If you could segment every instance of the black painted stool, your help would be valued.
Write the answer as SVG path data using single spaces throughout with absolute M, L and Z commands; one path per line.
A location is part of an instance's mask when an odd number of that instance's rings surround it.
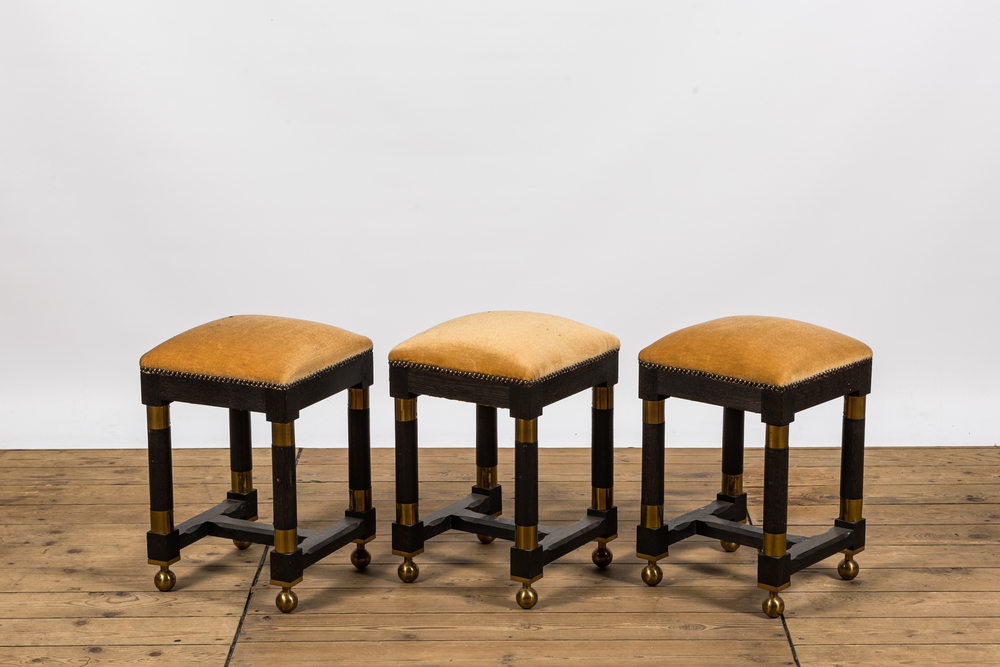
M 368 338 L 331 326 L 301 320 L 264 316 L 237 316 L 214 321 L 178 335 L 145 354 L 140 361 L 142 400 L 147 407 L 151 524 L 147 537 L 148 562 L 162 568 L 153 581 L 160 591 L 170 590 L 177 581 L 169 566 L 180 559 L 180 549 L 206 536 L 231 538 L 240 550 L 254 543 L 271 545 L 271 584 L 283 587 L 275 602 L 282 612 L 290 612 L 297 606 L 297 596 L 291 589 L 302 580 L 304 569 L 352 541 L 358 545 L 350 560 L 360 570 L 369 564 L 371 558 L 364 545 L 375 537 L 375 513 L 371 501 L 369 390 L 373 378 L 372 343 Z M 294 422 L 302 409 L 348 388 L 349 506 L 344 519 L 323 530 L 298 530 L 297 523 Z M 229 408 L 232 491 L 222 503 L 174 527 L 172 468 L 169 403 L 175 401 Z M 257 491 L 253 488 L 250 412 L 262 412 L 271 423 L 274 526 L 257 523 Z
M 484 544 L 499 538 L 514 541 L 511 551 L 511 579 L 523 583 L 515 598 L 522 608 L 531 608 L 539 599 L 531 584 L 542 577 L 543 566 L 595 539 L 598 544 L 592 559 L 602 568 L 613 560 L 606 543 L 617 536 L 617 512 L 613 502 L 613 386 L 617 381 L 619 340 L 614 336 L 567 319 L 543 314 L 505 311 L 475 314 L 445 322 L 396 346 L 390 353 L 390 394 L 395 398 L 396 520 L 392 525 L 392 552 L 405 558 L 397 571 L 403 582 L 414 582 L 420 572 L 412 558 L 423 551 L 426 540 L 450 529 L 476 533 Z M 538 451 L 537 420 L 545 406 L 592 387 L 593 394 L 592 427 L 592 505 L 584 518 L 569 527 L 553 528 L 538 525 Z M 418 454 L 416 398 L 419 394 L 477 403 L 476 447 L 477 481 L 467 498 L 420 518 L 418 507 Z M 515 520 L 501 518 L 502 502 L 501 488 L 497 483 L 497 408 L 508 409 L 515 422 Z
M 762 607 L 767 616 L 779 617 L 785 605 L 777 593 L 790 585 L 791 574 L 841 551 L 845 556 L 837 570 L 844 579 L 853 579 L 860 571 L 853 556 L 865 548 L 865 521 L 862 517 L 864 465 L 865 396 L 870 392 L 872 350 L 860 341 L 811 324 L 771 317 L 729 317 L 700 324 L 672 333 L 643 350 L 639 355 L 640 379 L 639 397 L 643 400 L 643 438 L 641 517 L 637 532 L 637 555 L 648 561 L 641 578 L 653 587 L 663 579 L 657 561 L 668 555 L 668 546 L 695 534 L 721 539 L 724 550 L 735 551 L 741 544 L 758 549 L 758 586 L 770 592 Z M 828 532 L 812 537 L 787 535 L 788 429 L 795 413 L 842 396 L 844 400 L 839 517 Z M 722 490 L 713 503 L 664 524 L 664 399 L 670 396 L 723 406 Z M 766 425 L 763 527 L 747 526 L 746 495 L 742 489 L 744 412 L 758 412 Z

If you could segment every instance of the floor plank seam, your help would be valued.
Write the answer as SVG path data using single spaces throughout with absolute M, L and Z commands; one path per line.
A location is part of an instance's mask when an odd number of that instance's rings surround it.
M 797 652 L 790 634 L 784 614 L 780 616 L 783 628 L 789 645 L 794 663 L 796 667 L 802 667 L 798 657 Z

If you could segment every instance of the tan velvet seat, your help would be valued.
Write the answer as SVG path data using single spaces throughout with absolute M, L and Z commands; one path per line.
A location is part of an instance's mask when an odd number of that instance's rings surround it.
M 224 318 L 201 325 L 177 335 L 154 348 L 140 358 L 141 372 L 207 378 L 234 383 L 286 388 L 337 366 L 373 349 L 372 341 L 368 338 L 330 325 L 297 319 L 259 315 L 238 315 Z
M 493 311 L 464 316 L 442 323 L 399 344 L 389 354 L 390 365 L 409 364 L 486 378 L 499 378 L 530 384 L 616 351 L 620 348 L 620 341 L 613 335 L 562 317 L 537 313 L 510 311 Z
M 637 555 L 649 562 L 642 572 L 643 582 L 655 587 L 664 575 L 656 562 L 669 555 L 669 546 L 696 534 L 720 539 L 722 548 L 731 552 L 743 545 L 758 549 L 758 586 L 770 592 L 761 609 L 770 617 L 779 617 L 785 606 L 778 593 L 791 584 L 791 575 L 838 552 L 845 554 L 837 570 L 844 579 L 853 579 L 860 571 L 853 557 L 865 547 L 865 522 L 862 516 L 863 496 L 865 404 L 871 385 L 872 349 L 860 341 L 819 326 L 775 317 L 741 316 L 718 319 L 682 329 L 663 337 L 639 353 L 639 396 L 643 401 L 643 455 L 640 523 L 637 529 Z M 845 402 L 841 442 L 840 515 L 829 532 L 809 537 L 787 534 L 789 427 L 798 412 L 840 397 Z M 692 400 L 722 407 L 722 485 L 715 502 L 670 521 L 663 521 L 664 497 L 665 398 Z M 743 490 L 745 411 L 758 413 L 765 424 L 763 519 L 757 525 L 747 525 L 747 495 Z
M 726 380 L 765 387 L 784 388 L 872 358 L 872 349 L 858 340 L 819 326 L 783 318 L 755 316 L 735 316 L 714 320 L 685 328 L 667 335 L 641 351 L 638 359 L 643 363 L 700 373 Z
M 498 311 L 470 315 L 444 322 L 397 345 L 389 354 L 390 395 L 395 399 L 396 520 L 392 525 L 394 554 L 404 557 L 397 572 L 403 582 L 414 583 L 420 571 L 413 557 L 423 552 L 426 541 L 449 529 L 475 533 L 484 544 L 498 538 L 512 541 L 510 578 L 523 584 L 515 599 L 522 608 L 531 608 L 539 599 L 531 584 L 543 576 L 543 566 L 591 541 L 598 542 L 591 559 L 599 567 L 606 567 L 614 558 L 606 544 L 617 536 L 617 512 L 613 500 L 613 389 L 618 377 L 619 340 L 615 336 L 562 317 L 528 312 Z M 538 419 L 547 405 L 586 390 L 592 391 L 592 505 L 585 517 L 575 524 L 554 528 L 538 524 Z M 418 487 L 417 397 L 424 395 L 476 404 L 476 483 L 470 496 L 421 517 Z M 497 478 L 497 409 L 507 409 L 515 422 L 515 520 L 502 517 L 502 491 Z

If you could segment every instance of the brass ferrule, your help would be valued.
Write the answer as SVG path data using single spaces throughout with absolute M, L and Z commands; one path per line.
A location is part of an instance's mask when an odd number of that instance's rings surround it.
M 297 528 L 280 530 L 275 528 L 274 535 L 274 546 L 276 552 L 285 554 L 290 553 L 294 553 L 298 548 L 298 543 Z
M 181 560 L 181 556 L 177 556 L 172 559 L 168 561 L 163 561 L 152 559 L 148 559 L 147 563 L 151 565 L 157 565 L 163 568 L 169 568 L 169 566 Z
M 787 533 L 776 534 L 763 532 L 763 552 L 765 556 L 776 557 L 784 556 L 786 552 L 787 538 Z
M 416 398 L 408 399 L 395 398 L 395 420 L 404 422 L 416 420 L 417 416 L 417 402 Z
M 295 442 L 294 433 L 294 422 L 283 423 L 271 422 L 272 438 L 272 443 L 274 447 L 293 447 Z
M 396 503 L 396 523 L 403 525 L 413 525 L 418 522 L 419 510 L 418 503 Z
M 157 534 L 170 534 L 174 529 L 173 510 L 159 511 L 150 510 L 150 532 Z
M 592 503 L 591 507 L 596 510 L 609 510 L 614 506 L 613 493 L 613 487 L 604 488 L 592 487 Z
M 248 493 L 253 490 L 252 475 L 252 470 L 247 471 L 231 471 L 231 487 L 233 492 L 243 494 Z
M 515 419 L 515 441 L 523 443 L 535 443 L 538 441 L 537 432 L 537 419 L 524 420 L 520 419 Z
M 766 427 L 766 448 L 773 449 L 788 449 L 788 435 L 789 429 L 788 425 L 778 426 L 768 424 Z
M 496 466 L 489 467 L 477 466 L 476 486 L 486 489 L 497 486 L 498 480 L 498 467 Z
M 736 475 L 722 474 L 722 493 L 726 495 L 735 496 L 739 495 L 743 493 L 743 478 L 742 474 Z
M 279 586 L 285 589 L 290 589 L 304 580 L 301 576 L 294 581 L 290 582 L 285 582 L 272 579 L 269 583 L 273 586 Z
M 348 389 L 348 408 L 351 410 L 364 410 L 369 409 L 369 388 L 352 388 L 354 387 Z
M 844 409 L 844 417 L 855 420 L 860 420 L 865 419 L 866 407 L 866 396 L 845 396 Z
M 663 527 L 663 505 L 641 505 L 641 525 L 646 528 L 650 528 L 654 529 Z
M 643 400 L 643 422 L 647 424 L 660 424 L 665 422 L 664 400 L 654 401 Z
M 520 549 L 533 549 L 538 547 L 538 525 L 528 526 L 521 526 L 515 525 L 515 536 L 514 547 Z
M 613 409 L 614 405 L 614 389 L 612 385 L 608 387 L 593 387 L 593 409 L 608 410 Z
M 169 405 L 161 406 L 146 406 L 147 429 L 152 430 L 162 430 L 170 427 L 169 409 Z
M 851 522 L 861 521 L 863 512 L 863 499 L 850 499 L 840 498 L 840 520 Z
M 360 490 L 349 489 L 349 511 L 362 512 L 372 509 L 372 488 Z
M 757 585 L 758 588 L 769 591 L 775 594 L 789 587 L 790 586 L 790 582 L 777 586 L 773 586 L 765 584 L 759 583 Z

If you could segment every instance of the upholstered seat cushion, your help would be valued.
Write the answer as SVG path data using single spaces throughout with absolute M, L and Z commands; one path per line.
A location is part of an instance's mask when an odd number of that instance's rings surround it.
M 660 339 L 640 352 L 639 363 L 695 372 L 734 381 L 770 387 L 784 387 L 872 358 L 872 349 L 862 342 L 828 329 L 799 321 L 772 317 L 752 316 L 736 316 L 714 320 L 679 330 Z
M 332 326 L 303 320 L 259 315 L 239 315 L 216 320 L 184 332 L 159 345 L 140 358 L 141 372 L 197 377 L 280 388 L 287 387 L 343 364 L 356 357 L 372 350 L 372 341 L 366 337 Z
M 620 347 L 619 339 L 613 335 L 562 317 L 535 313 L 512 311 L 494 311 L 464 316 L 442 323 L 397 345 L 389 354 L 390 365 L 410 365 L 479 376 L 531 383 L 617 351 Z

